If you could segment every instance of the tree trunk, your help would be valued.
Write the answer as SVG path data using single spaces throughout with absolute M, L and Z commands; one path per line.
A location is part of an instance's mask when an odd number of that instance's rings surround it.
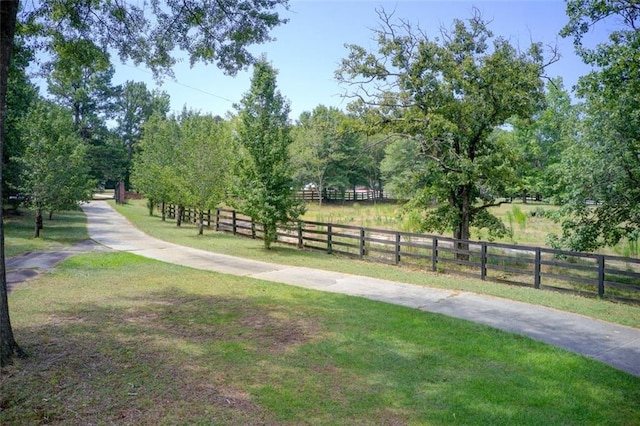
M 472 201 L 471 196 L 472 191 L 467 186 L 460 188 L 459 217 L 459 221 L 457 227 L 454 231 L 454 238 L 461 241 L 456 241 L 456 249 L 462 251 L 469 251 L 469 246 L 468 241 L 470 238 L 471 206 Z M 458 253 L 456 253 L 456 260 L 469 261 L 469 255 L 466 253 Z
M 49 212 L 48 219 L 49 221 L 53 220 L 53 212 L 54 214 L 53 210 L 50 210 Z
M 0 152 L 3 152 L 5 114 L 8 74 L 14 39 L 15 30 L 19 0 L 2 0 L 0 4 Z M 6 277 L 3 212 L 3 205 L 2 196 L 0 196 L 0 368 L 8 365 L 14 356 L 25 357 L 26 355 L 15 341 L 11 325 L 8 304 L 8 289 Z M 2 160 L 0 160 L 0 192 L 2 188 Z
M 178 205 L 176 211 L 176 223 L 177 227 L 180 227 L 182 222 L 184 212 L 184 208 L 182 205 Z
M 162 213 L 162 221 L 165 221 L 166 219 L 166 205 L 164 201 L 161 203 Z
M 34 238 L 39 238 L 40 234 L 40 230 L 43 229 L 42 209 L 37 209 L 36 213 L 35 222 Z

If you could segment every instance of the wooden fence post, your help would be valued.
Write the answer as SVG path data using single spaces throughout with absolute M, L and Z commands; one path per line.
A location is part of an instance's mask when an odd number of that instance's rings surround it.
M 534 275 L 534 288 L 539 289 L 540 289 L 541 279 L 541 250 L 540 248 L 536 248 L 535 254 Z
M 481 245 L 481 278 L 482 280 L 486 280 L 487 267 L 486 259 L 487 261 L 487 244 L 483 242 Z
M 301 249 L 304 247 L 303 232 L 303 226 L 301 221 L 298 221 L 297 225 L 298 237 L 298 248 Z
M 605 292 L 605 283 L 604 285 L 605 277 L 605 260 L 604 255 L 599 255 L 598 258 L 598 295 L 599 297 L 603 297 Z
M 219 231 L 220 227 L 220 208 L 217 208 L 216 211 L 215 226 L 215 230 L 218 231 Z
M 236 211 L 234 209 L 232 212 L 232 227 L 233 235 L 236 235 L 237 231 L 236 215 Z
M 365 232 L 364 228 L 360 227 L 359 250 L 359 259 L 363 259 L 366 253 L 365 242 Z
M 400 247 L 401 237 L 399 232 L 396 232 L 395 239 L 395 247 L 394 258 L 394 262 L 396 265 L 399 264 L 400 260 Z
M 332 253 L 332 225 L 329 223 L 327 226 L 327 253 L 330 254 Z
M 437 237 L 433 235 L 432 240 L 432 271 L 435 272 L 437 271 L 437 265 L 438 249 L 437 251 L 438 244 Z

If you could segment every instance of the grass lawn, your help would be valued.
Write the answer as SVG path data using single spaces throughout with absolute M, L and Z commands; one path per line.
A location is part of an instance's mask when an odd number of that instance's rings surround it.
M 287 265 L 302 266 L 367 276 L 450 290 L 467 291 L 496 296 L 550 307 L 634 327 L 640 327 L 640 306 L 619 303 L 567 294 L 508 285 L 444 274 L 434 274 L 429 272 L 362 261 L 311 251 L 305 251 L 285 245 L 274 245 L 272 250 L 264 250 L 262 241 L 234 236 L 230 234 L 205 231 L 205 235 L 198 237 L 196 226 L 185 223 L 178 229 L 173 220 L 162 221 L 158 216 L 150 217 L 144 201 L 129 200 L 128 204 L 115 206 L 117 210 L 128 218 L 135 226 L 151 235 L 164 240 L 192 247 L 231 255 Z
M 35 225 L 35 215 L 33 211 L 22 208 L 4 216 L 5 236 L 5 255 L 9 257 L 33 251 L 46 251 L 70 245 L 88 239 L 86 227 L 86 218 L 83 212 L 79 210 L 75 211 L 55 212 L 51 221 L 45 216 L 43 222 L 43 228 L 40 234 L 40 238 L 33 238 Z
M 613 369 L 604 364 L 522 337 L 456 319 L 353 297 L 319 292 L 262 281 L 195 270 L 148 260 L 129 253 L 80 254 L 63 262 L 58 269 L 15 288 L 9 299 L 16 338 L 31 356 L 1 371 L 0 424 L 15 425 L 51 424 L 70 425 L 103 424 L 221 424 L 336 425 L 500 424 L 640 425 L 640 379 Z

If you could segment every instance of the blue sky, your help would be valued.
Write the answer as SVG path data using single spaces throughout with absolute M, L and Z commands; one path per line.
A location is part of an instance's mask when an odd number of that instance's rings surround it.
M 559 38 L 558 33 L 567 20 L 564 1 L 555 0 L 503 1 L 482 1 L 478 2 L 415 0 L 379 1 L 357 0 L 344 1 L 332 0 L 291 0 L 289 11 L 282 14 L 291 21 L 271 32 L 277 41 L 251 48 L 255 54 L 265 53 L 267 58 L 278 71 L 278 85 L 281 92 L 291 103 L 291 119 L 295 121 L 303 111 L 309 111 L 319 104 L 343 108 L 347 105 L 340 95 L 344 90 L 333 78 L 340 61 L 348 54 L 344 44 L 358 44 L 373 50 L 377 46 L 371 41 L 372 29 L 378 25 L 376 9 L 382 7 L 388 11 L 395 10 L 395 16 L 419 25 L 429 36 L 436 36 L 440 26 L 449 26 L 455 18 L 465 19 L 471 17 L 473 7 L 478 8 L 485 19 L 492 21 L 490 28 L 496 36 L 502 36 L 524 49 L 533 41 L 559 45 L 561 60 L 548 68 L 547 73 L 551 77 L 562 76 L 566 87 L 571 88 L 580 76 L 590 71 L 574 54 L 572 40 Z M 225 76 L 213 65 L 205 66 L 197 63 L 192 69 L 186 60 L 174 68 L 176 80 L 166 79 L 161 86 L 157 86 L 147 69 L 117 64 L 114 83 L 119 84 L 127 80 L 145 81 L 149 88 L 160 88 L 171 95 L 171 109 L 178 112 L 185 104 L 188 108 L 224 116 L 250 87 L 251 69 L 234 77 Z M 591 41 L 605 41 L 607 28 L 602 28 Z

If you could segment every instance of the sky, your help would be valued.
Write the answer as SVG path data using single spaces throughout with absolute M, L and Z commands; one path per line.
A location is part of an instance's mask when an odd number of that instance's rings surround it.
M 372 51 L 377 46 L 372 40 L 372 29 L 379 25 L 376 8 L 383 8 L 388 12 L 395 11 L 394 16 L 417 25 L 431 37 L 436 36 L 440 27 L 450 27 L 454 19 L 466 19 L 472 17 L 475 6 L 485 19 L 491 21 L 489 27 L 495 35 L 509 39 L 512 44 L 525 50 L 532 41 L 558 46 L 561 56 L 558 62 L 548 67 L 546 74 L 550 77 L 562 76 L 567 90 L 577 83 L 578 77 L 591 71 L 574 53 L 572 39 L 563 39 L 558 34 L 567 21 L 564 0 L 503 0 L 470 2 L 466 1 L 404 0 L 388 1 L 349 0 L 291 0 L 289 9 L 281 14 L 290 21 L 271 32 L 276 41 L 254 46 L 249 50 L 256 55 L 264 54 L 278 72 L 277 81 L 280 92 L 289 100 L 291 108 L 290 118 L 295 121 L 302 112 L 312 110 L 320 104 L 344 109 L 348 102 L 341 96 L 345 88 L 337 83 L 334 74 L 341 61 L 349 53 L 344 44 L 358 44 Z M 172 111 L 180 111 L 183 107 L 224 117 L 250 88 L 252 69 L 240 73 L 234 77 L 226 76 L 214 65 L 196 64 L 192 69 L 186 59 L 174 67 L 175 79 L 166 78 L 161 85 L 156 84 L 147 68 L 122 64 L 114 60 L 116 71 L 113 84 L 121 84 L 127 80 L 144 81 L 149 89 L 159 88 L 170 94 Z M 608 28 L 603 28 L 591 38 L 594 42 L 606 40 Z

